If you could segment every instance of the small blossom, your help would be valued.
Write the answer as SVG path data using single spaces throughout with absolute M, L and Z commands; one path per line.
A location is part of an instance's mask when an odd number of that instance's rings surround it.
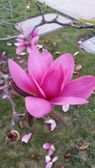
M 50 125 L 51 128 L 50 128 L 52 132 L 56 127 L 56 123 L 54 119 L 50 119 L 43 122 L 46 123 L 44 124 Z
M 32 135 L 32 133 L 28 133 L 26 134 L 22 137 L 21 141 L 25 143 L 29 143 L 28 142 L 30 139 Z
M 22 35 L 21 33 L 20 36 L 15 40 L 17 40 L 17 44 L 16 42 L 15 45 L 16 47 L 17 45 L 16 52 L 18 55 L 23 55 L 23 52 L 26 48 L 27 50 L 28 51 L 26 52 L 31 53 L 31 51 L 33 47 L 34 46 L 38 44 L 39 35 L 38 34 L 38 30 L 35 30 L 35 31 L 31 33 L 32 30 L 30 29 L 23 31 Z M 30 37 L 25 39 L 24 38 L 28 36 L 29 36 L 30 33 Z

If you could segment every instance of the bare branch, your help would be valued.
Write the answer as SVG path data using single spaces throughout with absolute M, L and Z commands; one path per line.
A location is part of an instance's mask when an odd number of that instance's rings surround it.
M 50 24 L 54 23 L 64 27 L 72 27 L 78 29 L 93 28 L 95 28 L 95 25 L 87 24 L 83 23 L 76 21 L 78 22 L 74 21 L 73 21 L 69 23 L 63 23 L 58 20 L 58 15 L 53 19 L 49 21 L 46 20 L 44 16 L 44 14 L 40 23 L 36 25 L 35 26 L 31 31 L 29 35 L 21 37 L 17 35 L 12 36 L 3 38 L 0 38 L 0 41 L 8 41 L 16 38 L 25 39 L 29 38 L 29 37 L 31 34 L 32 33 L 36 30 L 35 29 L 45 24 Z
M 0 41 L 8 41 L 14 39 L 18 37 L 19 36 L 15 35 L 13 36 L 2 38 L 0 38 Z

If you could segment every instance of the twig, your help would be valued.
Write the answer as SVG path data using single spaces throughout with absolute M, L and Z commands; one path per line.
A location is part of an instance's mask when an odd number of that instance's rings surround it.
M 30 34 L 26 36 L 21 37 L 17 35 L 12 36 L 3 38 L 0 38 L 0 41 L 8 41 L 16 38 L 25 39 L 30 38 L 28 37 L 32 34 L 31 33 L 33 33 L 35 29 L 45 24 L 50 24 L 55 23 L 61 25 L 59 26 L 68 27 L 72 27 L 78 29 L 93 28 L 95 28 L 95 25 L 89 25 L 84 23 L 83 25 L 79 25 L 79 23 L 74 22 L 76 21 L 68 23 L 63 23 L 59 21 L 58 20 L 58 16 L 56 17 L 50 21 L 47 21 L 44 16 L 44 20 L 43 18 L 40 23 L 36 25 L 35 26 L 31 31 Z
M 23 114 L 18 114 L 16 111 L 16 105 L 11 97 L 11 96 L 8 89 L 8 81 L 10 78 L 10 76 L 8 75 L 4 75 L 0 70 L 0 74 L 1 78 L 3 78 L 5 83 L 4 88 L 4 95 L 6 95 L 8 100 L 9 100 L 12 107 L 12 129 L 15 129 L 17 121 L 20 119 L 24 118 L 26 114 L 25 113 Z

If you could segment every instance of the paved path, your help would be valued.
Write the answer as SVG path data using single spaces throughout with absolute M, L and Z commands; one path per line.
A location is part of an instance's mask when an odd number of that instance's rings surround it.
M 42 18 L 43 17 L 39 16 L 37 17 L 36 17 L 29 19 L 26 20 L 18 23 L 16 25 L 15 23 L 15 28 L 19 31 L 28 29 L 33 28 L 33 27 L 41 22 Z M 39 27 L 38 30 L 39 28 L 39 33 L 40 35 L 44 35 L 55 31 L 59 29 L 63 28 L 63 27 L 57 24 L 53 23 L 51 24 L 45 24 Z M 64 23 L 70 23 L 71 21 L 71 20 L 64 17 L 60 15 L 59 15 L 57 19 L 61 22 Z M 45 14 L 45 18 L 48 22 L 49 21 L 53 19 L 57 17 L 56 16 L 58 15 L 54 14 L 50 13 L 52 14 Z
M 58 11 L 68 15 L 72 17 L 77 19 L 78 18 L 83 18 L 90 19 L 95 18 L 95 0 L 37 0 L 40 2 L 44 3 L 44 2 L 49 6 L 57 10 Z

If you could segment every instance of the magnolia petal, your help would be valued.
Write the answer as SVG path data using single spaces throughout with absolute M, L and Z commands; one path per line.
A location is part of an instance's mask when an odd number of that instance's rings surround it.
M 44 145 L 43 143 L 43 148 L 46 149 L 50 149 L 52 144 L 50 143 L 45 143 Z
M 47 163 L 45 168 L 51 168 L 54 162 L 56 162 L 58 159 L 58 157 L 56 156 L 52 159 L 53 160 Z
M 25 45 L 23 44 L 20 45 L 19 43 L 19 45 L 16 49 L 16 54 L 20 55 L 23 51 L 25 49 Z
M 22 90 L 30 94 L 37 95 L 43 97 L 45 97 L 45 95 L 43 91 L 38 84 L 35 79 L 31 76 L 31 79 L 30 77 L 20 66 L 11 59 L 9 59 L 8 62 L 10 74 L 11 74 L 12 78 L 18 87 Z
M 63 74 L 62 68 L 61 65 L 56 67 L 55 66 L 51 66 L 44 78 L 42 82 L 41 87 L 45 93 L 45 94 L 47 98 L 48 99 L 52 99 L 53 97 L 57 97 L 59 94 L 61 89 L 61 85 L 62 85 L 64 79 Z
M 31 94 L 35 94 L 34 91 L 34 87 L 26 72 L 16 63 L 11 59 L 8 60 L 8 65 L 10 73 L 12 77 L 12 78 L 16 84 L 20 89 L 25 91 L 26 92 L 30 93 Z
M 84 104 L 88 103 L 88 101 L 84 99 L 77 97 L 71 97 L 67 96 L 69 97 L 59 97 L 55 98 L 50 101 L 52 103 L 50 104 L 59 105 L 63 105 L 67 104 L 71 105 Z
M 28 142 L 30 139 L 32 135 L 32 133 L 28 133 L 26 134 L 22 137 L 21 141 L 25 143 L 29 143 Z
M 52 64 L 53 65 L 58 66 L 56 65 L 61 64 L 64 72 L 64 79 L 65 81 L 63 82 L 67 83 L 69 80 L 70 82 L 70 80 L 72 77 L 74 70 L 74 61 L 73 56 L 69 53 L 65 53 L 67 54 L 64 54 L 57 58 Z
M 93 76 L 88 75 L 86 76 L 80 77 L 74 80 L 73 80 L 67 84 L 64 88 L 62 95 L 63 96 L 67 96 L 65 97 L 70 96 L 83 98 L 85 99 L 89 97 L 93 92 L 95 88 L 95 77 Z
M 45 143 L 44 145 L 43 143 L 43 148 L 47 150 L 48 150 L 48 155 L 50 156 L 54 153 L 55 149 L 54 145 L 50 143 Z
M 62 106 L 62 110 L 65 112 L 67 112 L 69 110 L 70 106 L 69 104 L 65 104 Z
M 51 168 L 53 164 L 52 162 L 48 162 L 45 167 L 46 168 Z
M 36 118 L 41 118 L 45 115 L 46 115 L 51 112 L 52 108 L 51 104 L 46 100 L 44 99 L 33 97 L 29 97 L 31 96 L 25 98 L 25 103 L 27 110 L 28 111 L 30 115 L 34 116 Z
M 55 120 L 51 119 L 44 121 L 45 124 L 49 124 L 51 128 L 51 132 L 52 131 L 56 128 L 56 124 Z
M 57 161 L 58 159 L 58 157 L 56 155 L 52 160 L 53 163 Z
M 53 155 L 53 154 L 55 150 L 51 148 L 48 150 L 48 154 L 49 156 Z
M 45 158 L 45 163 L 47 163 L 51 161 L 51 159 L 49 155 L 46 155 Z
M 36 47 L 34 46 L 31 51 L 31 53 L 28 60 L 28 70 L 30 75 L 34 76 L 35 80 L 39 83 L 40 83 L 43 77 L 47 71 L 50 65 L 51 59 L 51 54 L 47 52 L 40 53 Z
M 50 68 L 50 66 L 53 61 L 53 56 L 50 54 L 52 53 L 50 53 L 46 50 L 45 50 L 41 53 L 42 59 L 44 59 L 45 62 L 47 62 L 46 66 L 47 64 L 47 70 L 49 66 Z

